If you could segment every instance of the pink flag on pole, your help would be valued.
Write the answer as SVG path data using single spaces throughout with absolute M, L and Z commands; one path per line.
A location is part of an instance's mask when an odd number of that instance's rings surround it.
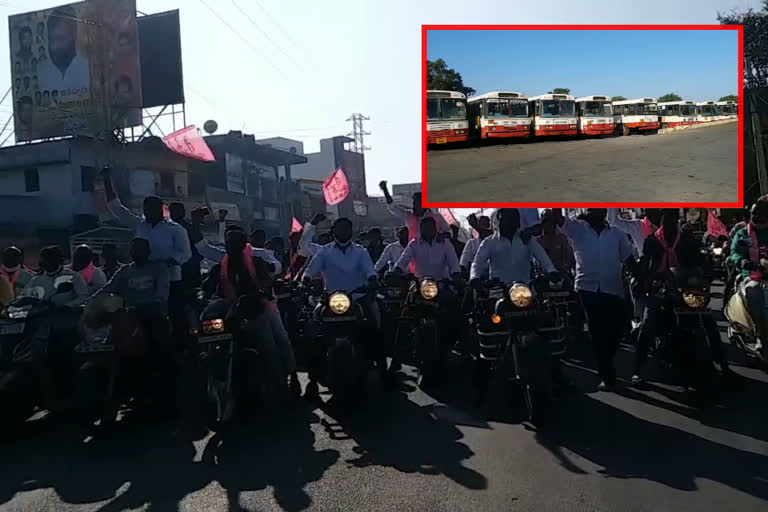
M 171 151 L 190 158 L 208 162 L 212 162 L 216 159 L 203 138 L 199 135 L 195 125 L 191 125 L 168 135 L 162 139 L 164 143 Z
M 292 221 L 291 234 L 296 232 L 300 232 L 304 229 L 303 228 L 302 224 L 294 217 L 293 216 Z
M 709 209 L 708 213 L 707 224 L 707 232 L 714 236 L 728 236 L 728 232 L 725 226 L 719 218 L 715 214 L 714 209 Z
M 439 212 L 448 225 L 454 224 L 459 225 L 459 224 L 455 217 L 449 208 L 439 208 Z
M 346 177 L 341 167 L 339 167 L 324 181 L 323 188 L 324 195 L 327 205 L 332 206 L 341 203 L 349 194 L 349 185 Z

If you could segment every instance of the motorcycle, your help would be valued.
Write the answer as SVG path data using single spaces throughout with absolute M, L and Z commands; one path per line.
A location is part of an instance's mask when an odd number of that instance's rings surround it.
M 768 372 L 768 345 L 758 346 L 756 326 L 742 293 L 739 292 L 739 282 L 737 281 L 734 287 L 734 291 L 726 304 L 723 312 L 729 322 L 728 333 L 730 342 L 741 348 L 748 362 L 755 362 Z M 761 254 L 761 262 L 759 268 L 749 273 L 749 279 L 758 282 L 763 300 L 762 316 L 761 321 L 765 321 L 765 315 L 768 315 L 768 259 L 762 257 L 767 255 Z
M 72 390 L 74 366 L 72 357 L 77 321 L 81 313 L 80 309 L 56 306 L 49 300 L 42 300 L 46 293 L 41 286 L 26 291 L 25 295 L 16 298 L 8 306 L 0 323 L 0 408 L 3 412 L 3 417 L 10 425 L 25 421 L 36 408 L 55 410 L 57 399 L 66 398 Z M 66 293 L 72 290 L 71 278 L 66 276 L 56 282 L 57 293 Z
M 542 327 L 554 326 L 562 330 L 562 326 L 555 323 L 555 314 L 536 290 L 527 284 L 519 282 L 506 285 L 496 280 L 481 283 L 476 292 L 475 323 L 479 340 L 479 353 L 475 385 L 478 396 L 484 398 L 489 389 L 506 388 L 511 384 L 521 392 L 529 421 L 537 421 L 546 414 L 552 401 L 553 392 L 550 348 L 548 342 L 539 332 Z
M 445 316 L 450 314 L 457 315 L 459 311 L 440 311 L 441 295 L 456 294 L 452 280 L 445 279 L 438 282 L 430 277 L 424 277 L 420 279 L 410 279 L 410 285 L 403 309 L 402 317 L 408 321 L 412 334 L 412 350 L 414 362 L 417 368 L 417 384 L 423 388 L 428 386 L 438 379 L 443 367 L 443 363 L 445 352 L 442 337 L 450 335 L 450 330 L 446 328 Z
M 342 403 L 349 403 L 357 394 L 363 390 L 370 358 L 363 334 L 368 325 L 362 306 L 358 301 L 352 299 L 352 295 L 367 292 L 368 288 L 364 286 L 348 293 L 341 291 L 319 294 L 318 288 L 314 287 L 310 294 L 310 299 L 319 298 L 315 311 L 321 327 L 316 342 L 320 342 L 326 365 L 326 384 L 334 398 Z
M 402 318 L 404 302 L 406 298 L 411 284 L 410 277 L 402 275 L 389 273 L 381 277 L 379 290 L 377 298 L 381 306 L 382 316 L 382 326 L 385 333 L 384 336 L 386 340 L 391 340 L 392 356 L 396 366 L 402 358 L 399 350 L 401 347 L 399 343 L 401 329 L 407 325 Z
M 76 397 L 82 423 L 88 428 L 97 420 L 104 426 L 115 422 L 120 404 L 131 398 L 137 398 L 136 390 L 140 389 L 148 374 L 147 367 L 142 363 L 146 362 L 148 351 L 146 337 L 137 313 L 126 308 L 124 299 L 113 295 L 103 295 L 95 298 L 86 306 L 82 328 L 82 342 L 75 347 L 75 351 L 80 357 L 82 364 L 79 369 L 76 390 Z
M 199 328 L 194 331 L 198 349 L 198 359 L 204 379 L 204 420 L 211 431 L 219 431 L 225 429 L 231 425 L 238 411 L 244 413 L 248 410 L 246 406 L 256 395 L 268 409 L 274 408 L 286 392 L 286 383 L 277 372 L 274 354 L 266 352 L 264 348 L 253 344 L 251 340 L 258 339 L 259 331 L 265 328 L 264 320 L 264 296 L 242 296 L 233 304 L 221 299 L 215 299 L 206 306 L 200 317 Z
M 650 297 L 665 311 L 668 322 L 663 323 L 650 348 L 650 354 L 654 356 L 663 373 L 668 373 L 676 370 L 687 387 L 694 389 L 704 397 L 710 396 L 714 388 L 714 367 L 705 324 L 705 318 L 713 315 L 708 306 L 712 296 L 708 279 L 698 272 L 692 273 L 673 268 L 669 275 L 656 275 L 651 279 Z

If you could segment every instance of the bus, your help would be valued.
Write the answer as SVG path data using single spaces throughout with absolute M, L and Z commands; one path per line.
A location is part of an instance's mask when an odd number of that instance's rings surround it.
M 478 136 L 482 139 L 489 138 L 528 137 L 530 133 L 530 118 L 528 112 L 528 102 L 525 94 L 518 92 L 496 91 L 469 98 L 468 102 L 469 106 L 470 130 L 471 135 Z
M 697 102 L 697 108 L 696 123 L 706 123 L 718 120 L 718 107 L 715 101 L 706 101 L 704 102 Z
M 531 134 L 535 136 L 570 135 L 577 135 L 577 123 L 574 96 L 565 94 L 545 94 L 529 98 L 529 114 L 531 118 Z
M 632 131 L 641 131 L 658 130 L 659 126 L 658 111 L 657 102 L 655 98 L 640 98 L 638 99 L 616 101 L 612 102 L 613 108 L 613 115 L 617 130 L 623 135 L 627 135 Z
M 715 103 L 718 107 L 718 119 L 722 120 L 729 119 L 736 119 L 738 116 L 738 106 L 736 102 L 730 101 L 720 101 Z
M 451 142 L 460 142 L 467 141 L 469 136 L 466 102 L 466 97 L 462 92 L 434 90 L 428 90 L 426 101 L 427 118 L 426 127 L 427 132 L 426 139 L 426 144 L 443 144 Z
M 576 113 L 578 117 L 578 130 L 581 135 L 601 135 L 613 133 L 615 128 L 611 100 L 609 96 L 589 96 L 585 97 L 576 98 Z
M 696 104 L 692 101 L 673 101 L 671 102 L 664 102 L 658 103 L 659 111 L 659 120 L 661 128 L 673 127 L 687 125 L 696 124 Z

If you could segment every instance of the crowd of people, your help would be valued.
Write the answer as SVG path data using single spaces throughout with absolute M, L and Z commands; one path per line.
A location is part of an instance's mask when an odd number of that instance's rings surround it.
M 161 198 L 145 197 L 141 217 L 124 206 L 114 191 L 109 170 L 104 170 L 105 193 L 110 212 L 125 226 L 133 228 L 135 236 L 130 244 L 131 264 L 121 265 L 114 244 L 102 246 L 100 267 L 96 266 L 93 252 L 87 245 L 75 248 L 68 266 L 61 247 L 49 246 L 40 252 L 39 273 L 24 268 L 22 250 L 14 246 L 3 249 L 0 273 L 0 302 L 6 306 L 14 297 L 30 293 L 64 306 L 80 306 L 96 295 L 117 294 L 139 313 L 153 343 L 161 347 L 164 364 L 171 364 L 172 354 L 185 348 L 190 310 L 201 288 L 205 297 L 232 301 L 242 296 L 257 296 L 264 306 L 263 338 L 274 348 L 274 365 L 282 367 L 294 395 L 301 395 L 292 343 L 270 290 L 275 277 L 316 283 L 330 291 L 344 291 L 360 303 L 377 331 L 381 328 L 381 312 L 374 293 L 383 274 L 411 274 L 454 283 L 468 294 L 444 306 L 458 312 L 479 283 L 493 279 L 503 283 L 530 282 L 534 265 L 545 274 L 567 276 L 579 298 L 595 353 L 602 391 L 616 388 L 615 355 L 620 342 L 631 336 L 630 320 L 634 317 L 637 346 L 632 383 L 641 383 L 649 346 L 659 329 L 661 309 L 648 290 L 658 274 L 681 268 L 693 273 L 703 271 L 701 244 L 680 221 L 678 209 L 646 210 L 643 219 L 622 220 L 615 209 L 591 208 L 574 219 L 555 208 L 549 210 L 501 208 L 491 216 L 468 217 L 476 236 L 460 242 L 459 226 L 449 226 L 439 214 L 422 206 L 420 193 L 414 194 L 410 209 L 395 204 L 384 181 L 380 184 L 391 212 L 404 222 L 394 242 L 384 243 L 381 230 L 374 227 L 355 241 L 352 222 L 346 218 L 335 218 L 329 233 L 317 234 L 317 226 L 327 219 L 317 213 L 300 232 L 292 232 L 286 243 L 280 237 L 269 240 L 262 229 L 249 234 L 241 227 L 226 224 L 226 212 L 218 212 L 221 247 L 206 240 L 201 229 L 207 208 L 194 209 L 187 220 L 183 204 L 171 204 L 166 218 Z M 768 247 L 768 199 L 762 197 L 751 210 L 751 218 L 733 233 L 731 265 L 744 277 L 739 286 L 756 318 L 761 318 L 762 296 L 748 276 L 761 264 L 760 247 Z M 732 375 L 722 351 L 719 333 L 713 319 L 706 327 L 713 358 L 724 376 Z M 375 357 L 385 380 L 391 377 L 384 349 Z M 54 284 L 60 276 L 70 277 L 73 286 L 62 294 Z M 319 386 L 310 371 L 310 382 L 303 394 L 317 398 Z M 203 282 L 201 268 L 204 259 L 216 264 Z M 766 337 L 764 321 L 757 321 L 760 341 Z M 628 270 L 635 277 L 630 288 L 625 277 Z M 457 333 L 466 332 L 457 324 Z

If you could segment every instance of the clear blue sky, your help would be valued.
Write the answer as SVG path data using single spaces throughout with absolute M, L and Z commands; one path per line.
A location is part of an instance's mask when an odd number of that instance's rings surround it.
M 524 31 L 490 30 L 486 31 L 436 30 L 427 34 L 427 59 L 443 58 L 448 66 L 461 73 L 465 85 L 474 88 L 478 94 L 496 90 L 520 91 L 530 96 L 545 93 L 555 87 L 568 87 L 575 96 L 602 94 L 632 98 L 646 96 L 657 97 L 672 91 L 687 100 L 716 100 L 725 95 L 738 93 L 738 37 L 736 31 L 711 30 L 647 31 L 566 30 Z

